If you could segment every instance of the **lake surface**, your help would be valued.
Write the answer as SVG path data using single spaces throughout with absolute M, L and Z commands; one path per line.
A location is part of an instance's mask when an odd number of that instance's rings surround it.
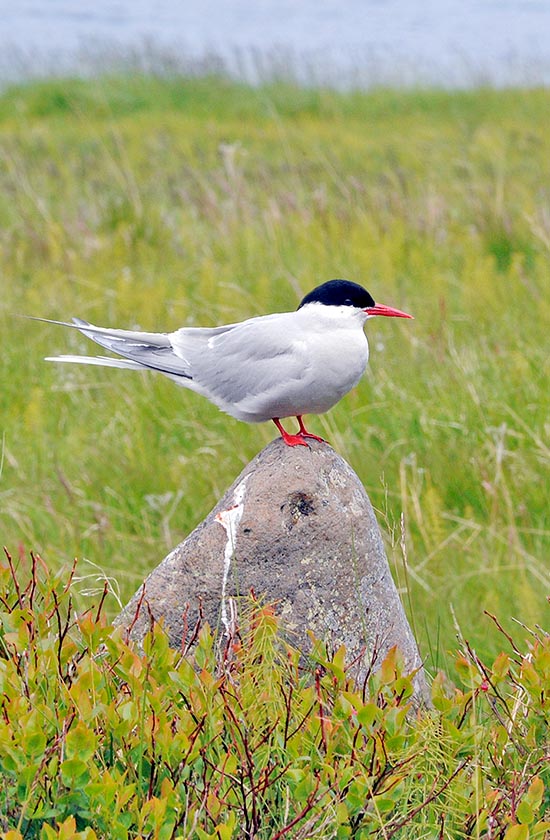
M 364 84 L 380 81 L 434 81 L 450 86 L 474 84 L 486 80 L 498 85 L 544 83 L 550 82 L 550 0 L 339 0 L 114 0 L 97 0 L 93 4 L 76 0 L 0 0 L 0 74 L 3 79 L 76 68 L 85 74 L 121 57 L 160 62 L 214 62 L 213 55 L 222 59 L 229 70 L 240 76 L 257 77 L 289 71 L 304 81 L 328 81 L 337 85 Z

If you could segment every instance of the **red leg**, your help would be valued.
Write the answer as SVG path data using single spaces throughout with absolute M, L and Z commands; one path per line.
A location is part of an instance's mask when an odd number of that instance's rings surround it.
M 300 429 L 299 434 L 300 436 L 310 438 L 316 440 L 320 442 L 326 442 L 322 437 L 318 436 L 307 431 L 303 422 L 302 416 L 301 415 L 296 418 L 299 424 Z
M 306 442 L 303 438 L 302 432 L 296 435 L 289 434 L 283 427 L 278 418 L 271 418 L 277 427 L 282 437 L 284 442 L 289 446 L 303 445 L 307 446 Z

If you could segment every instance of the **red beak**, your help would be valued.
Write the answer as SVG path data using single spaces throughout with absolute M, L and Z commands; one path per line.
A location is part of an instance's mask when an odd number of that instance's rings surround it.
M 412 319 L 414 316 L 411 315 L 397 309 L 381 304 L 376 304 L 372 307 L 368 307 L 364 309 L 365 313 L 372 316 L 376 316 L 399 317 Z

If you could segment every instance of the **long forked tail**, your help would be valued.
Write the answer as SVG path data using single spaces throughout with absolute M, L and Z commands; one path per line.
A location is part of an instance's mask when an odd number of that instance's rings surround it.
M 60 355 L 58 356 L 45 357 L 45 361 L 73 363 L 126 369 L 139 370 L 145 370 L 144 365 L 128 359 L 119 359 L 103 356 Z
M 169 335 L 165 333 L 153 333 L 97 327 L 81 319 L 74 318 L 72 323 L 42 320 L 79 330 L 84 335 L 106 349 L 125 358 L 119 359 L 103 356 L 90 356 L 66 355 L 46 357 L 46 361 L 66 362 L 137 370 L 150 369 L 158 371 L 183 384 L 182 379 L 190 382 L 192 378 L 188 362 L 175 354 Z

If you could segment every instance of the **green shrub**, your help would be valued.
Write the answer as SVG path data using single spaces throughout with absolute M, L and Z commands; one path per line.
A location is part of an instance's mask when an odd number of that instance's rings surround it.
M 7 553 L 7 563 L 0 567 L 0 824 L 5 840 L 20 838 L 198 838 L 345 838 L 476 837 L 521 840 L 544 837 L 550 823 L 543 821 L 549 806 L 549 742 L 550 636 L 534 632 L 528 649 L 520 651 L 512 638 L 506 640 L 511 649 L 488 667 L 466 644 L 456 663 L 463 685 L 455 686 L 441 673 L 433 680 L 433 710 L 413 710 L 411 677 L 404 674 L 399 653 L 394 649 L 364 687 L 354 686 L 346 674 L 343 648 L 329 659 L 318 641 L 307 662 L 282 640 L 274 608 L 251 598 L 235 638 L 217 641 L 206 624 L 189 629 L 183 650 L 172 650 L 160 624 L 153 627 L 140 652 L 104 620 L 105 591 L 97 606 L 80 616 L 72 612 L 73 571 L 51 574 L 38 556 L 17 568 Z

